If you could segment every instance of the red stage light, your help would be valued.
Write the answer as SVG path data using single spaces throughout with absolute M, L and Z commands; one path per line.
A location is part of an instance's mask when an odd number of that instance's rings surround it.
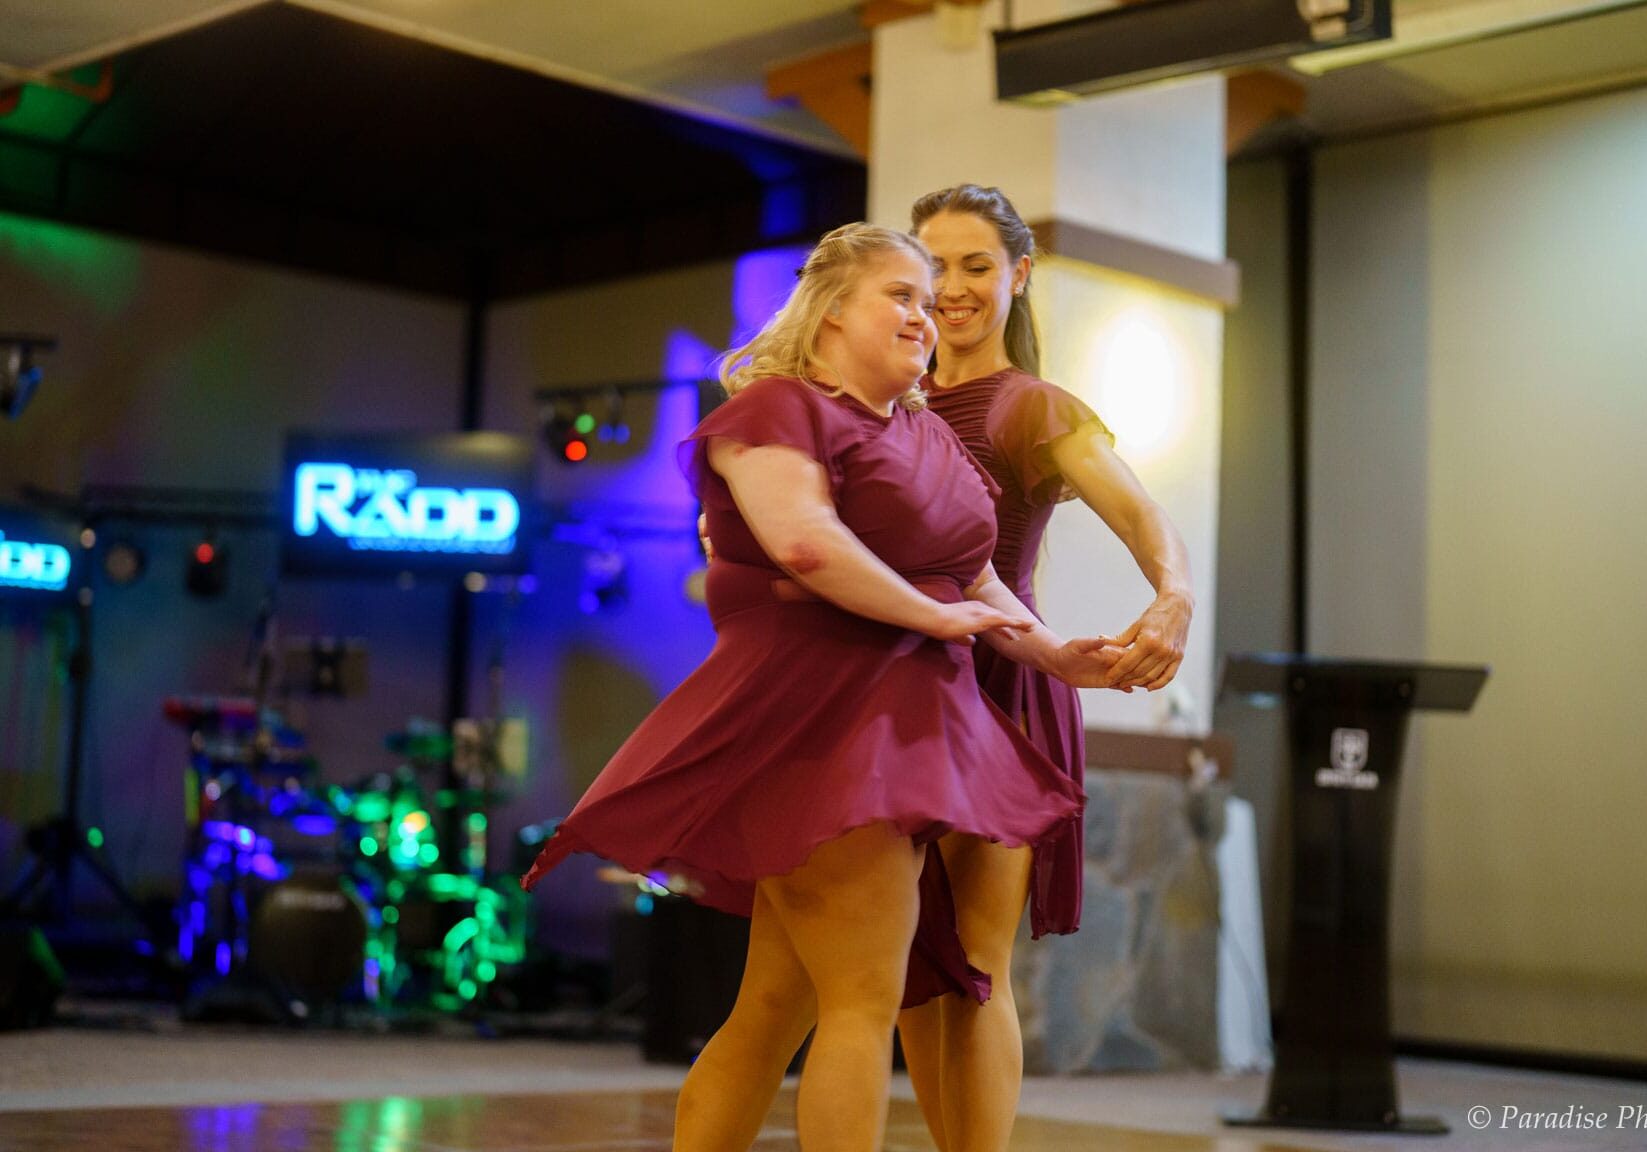
M 572 440 L 567 443 L 564 449 L 565 458 L 569 461 L 576 462 L 581 461 L 587 457 L 589 449 L 586 443 L 580 440 Z
M 230 552 L 228 546 L 219 546 L 209 535 L 204 539 L 199 539 L 190 551 L 185 576 L 185 587 L 192 595 L 208 598 L 220 595 L 226 587 Z

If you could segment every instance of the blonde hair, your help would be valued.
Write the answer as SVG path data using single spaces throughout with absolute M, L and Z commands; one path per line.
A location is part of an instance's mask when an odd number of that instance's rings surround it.
M 927 194 L 916 201 L 911 210 L 912 231 L 917 233 L 933 217 L 944 212 L 971 214 L 993 226 L 1012 264 L 1027 256 L 1033 264 L 1036 253 L 1035 236 L 1008 198 L 996 187 L 963 184 Z M 1027 276 L 1022 292 L 1012 297 L 1004 334 L 1006 352 L 1010 362 L 1023 371 L 1038 377 L 1041 370 L 1040 337 L 1029 295 L 1029 282 Z
M 924 245 L 907 233 L 864 223 L 853 223 L 834 229 L 821 238 L 797 274 L 799 280 L 785 303 L 751 340 L 725 353 L 719 360 L 719 378 L 729 397 L 762 377 L 785 376 L 811 380 L 820 369 L 839 379 L 839 374 L 818 355 L 818 343 L 825 316 L 853 289 L 867 264 L 895 251 L 913 255 L 929 268 L 932 260 Z M 916 385 L 898 399 L 898 403 L 911 411 L 926 407 L 926 394 Z M 839 395 L 843 389 L 820 387 L 826 394 Z

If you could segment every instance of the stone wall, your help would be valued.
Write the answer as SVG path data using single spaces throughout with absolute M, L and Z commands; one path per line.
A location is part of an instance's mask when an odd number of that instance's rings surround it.
M 1027 927 L 1016 951 L 1012 976 L 1024 1032 L 1026 1071 L 1041 1074 L 1220 1066 L 1217 1008 L 1220 888 L 1214 855 L 1222 832 L 1227 789 L 1219 785 L 1193 792 L 1182 780 L 1158 773 L 1105 771 L 1087 773 L 1085 892 L 1080 932 L 1028 942 Z

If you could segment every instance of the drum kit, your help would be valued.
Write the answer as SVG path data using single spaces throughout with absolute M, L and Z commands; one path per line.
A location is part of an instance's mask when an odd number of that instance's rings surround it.
M 177 953 L 195 989 L 191 1001 L 207 1005 L 221 988 L 253 989 L 287 1018 L 305 1018 L 316 1008 L 349 1004 L 461 1011 L 483 1003 L 501 968 L 523 961 L 525 953 L 526 901 L 512 877 L 492 875 L 487 868 L 488 811 L 498 802 L 499 744 L 514 738 L 514 729 L 494 722 L 461 721 L 450 730 L 422 724 L 390 735 L 384 745 L 398 766 L 343 785 L 324 786 L 302 736 L 285 724 L 278 713 L 248 698 L 174 697 L 164 702 L 165 715 L 190 733 L 186 778 L 187 840 L 182 891 L 177 910 Z

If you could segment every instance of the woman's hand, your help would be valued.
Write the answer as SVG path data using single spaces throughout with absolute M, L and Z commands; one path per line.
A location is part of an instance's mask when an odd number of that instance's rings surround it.
M 926 634 L 940 640 L 970 643 L 975 635 L 988 632 L 1009 636 L 1028 632 L 1037 627 L 1038 622 L 1029 614 L 1003 611 L 980 601 L 970 600 L 951 604 L 935 604 L 936 610 L 933 625 L 920 629 Z
M 1102 434 L 1090 433 L 1068 435 L 1051 446 L 1054 461 L 1065 478 L 1130 551 L 1144 576 L 1157 591 L 1156 599 L 1128 629 L 1108 642 L 1125 652 L 1101 686 L 1126 691 L 1140 687 L 1153 692 L 1171 683 L 1181 663 L 1193 609 L 1187 550 L 1181 536 L 1161 506 L 1151 499 L 1131 469 L 1117 456 Z
M 1154 692 L 1170 683 L 1181 665 L 1193 608 L 1187 598 L 1179 594 L 1165 593 L 1157 596 L 1155 600 L 1133 624 L 1117 637 L 1104 638 L 1120 655 L 1102 684 L 1095 685 L 1129 691 L 1136 686 Z
M 1071 640 L 1063 644 L 1052 654 L 1050 672 L 1059 679 L 1077 688 L 1096 688 L 1109 687 L 1112 670 L 1125 653 L 1106 637 Z
M 697 519 L 697 530 L 701 548 L 705 558 L 706 563 L 712 563 L 714 559 L 714 550 L 712 541 L 709 535 L 707 517 L 707 513 L 700 513 Z

